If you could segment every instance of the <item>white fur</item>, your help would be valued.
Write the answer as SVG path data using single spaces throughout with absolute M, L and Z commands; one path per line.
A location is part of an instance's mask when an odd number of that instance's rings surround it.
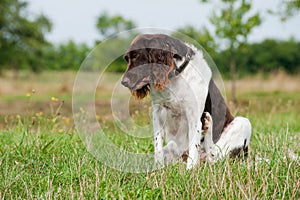
M 250 140 L 252 129 L 251 131 L 251 126 L 250 122 L 247 118 L 241 117 L 236 117 L 225 129 L 222 133 L 220 138 L 215 145 L 213 142 L 212 129 L 212 125 L 213 121 L 209 113 L 205 113 L 206 117 L 205 124 L 208 128 L 207 130 L 203 132 L 205 138 L 204 141 L 204 146 L 206 154 L 207 159 L 211 162 L 215 162 L 225 157 L 229 153 L 233 150 L 237 148 L 248 147 Z
M 187 150 L 189 155 L 187 161 L 187 170 L 198 164 L 200 142 L 202 135 L 202 124 L 200 119 L 204 110 L 205 103 L 208 92 L 209 83 L 212 75 L 209 66 L 203 57 L 203 53 L 191 45 L 187 44 L 195 53 L 187 67 L 178 76 L 171 78 L 170 83 L 162 90 L 155 90 L 152 84 L 150 94 L 153 111 L 152 111 L 154 135 L 155 157 L 155 162 L 161 165 L 167 164 L 180 156 Z M 228 154 L 232 149 L 243 146 L 245 138 L 249 144 L 251 133 L 251 126 L 249 121 L 245 118 L 237 117 L 233 121 L 223 132 L 218 142 L 215 145 L 212 140 L 212 120 L 208 121 L 206 125 L 211 127 L 204 133 L 204 148 L 209 161 L 214 162 Z M 184 61 L 175 60 L 178 67 Z M 165 139 L 166 146 L 162 147 Z
M 164 151 L 170 151 L 168 143 L 176 143 L 176 149 L 171 150 L 177 155 L 182 155 L 184 151 L 189 151 L 189 157 L 187 161 L 187 169 L 191 168 L 198 163 L 198 151 L 197 146 L 200 145 L 202 124 L 200 119 L 203 112 L 208 91 L 208 87 L 211 76 L 211 72 L 206 62 L 203 58 L 202 52 L 191 46 L 196 53 L 183 72 L 176 77 L 172 78 L 164 90 L 158 90 L 152 89 L 150 93 L 153 110 L 154 142 L 155 140 L 155 159 L 157 163 L 163 164 L 168 158 L 163 156 L 163 145 L 164 135 L 167 145 Z

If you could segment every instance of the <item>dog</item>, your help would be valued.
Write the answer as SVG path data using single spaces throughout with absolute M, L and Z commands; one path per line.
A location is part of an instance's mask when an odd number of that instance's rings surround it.
M 180 40 L 164 34 L 143 34 L 136 37 L 132 42 L 124 57 L 128 64 L 121 82 L 125 87 L 129 88 L 131 92 L 137 99 L 141 99 L 150 94 L 152 109 L 152 116 L 154 136 L 154 157 L 155 163 L 163 166 L 183 156 L 186 156 L 186 168 L 190 169 L 197 165 L 201 158 L 211 162 L 215 162 L 223 158 L 228 154 L 232 157 L 240 156 L 242 152 L 247 155 L 249 142 L 251 137 L 251 125 L 249 119 L 242 117 L 233 117 L 228 108 L 220 92 L 212 78 L 212 74 L 211 70 L 203 56 L 203 51 L 190 44 L 185 43 Z

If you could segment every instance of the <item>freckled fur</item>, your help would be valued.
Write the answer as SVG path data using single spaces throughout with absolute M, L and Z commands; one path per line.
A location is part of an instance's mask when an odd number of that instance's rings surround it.
M 211 70 L 203 57 L 203 53 L 192 45 L 186 44 L 178 40 L 165 35 L 153 35 L 147 34 L 136 37 L 132 43 L 128 51 L 124 56 L 129 65 L 123 77 L 122 84 L 131 89 L 132 94 L 140 99 L 150 93 L 152 108 L 152 116 L 154 133 L 155 162 L 163 165 L 172 162 L 181 156 L 187 163 L 187 169 L 190 169 L 198 163 L 199 158 L 214 162 L 222 158 L 232 151 L 236 152 L 238 148 L 248 149 L 251 135 L 251 125 L 248 119 L 240 117 L 233 118 L 223 98 L 215 84 L 211 78 Z M 191 53 L 191 58 L 184 70 L 177 76 L 170 76 L 171 73 L 185 61 L 187 53 Z M 163 148 L 164 138 L 167 145 Z

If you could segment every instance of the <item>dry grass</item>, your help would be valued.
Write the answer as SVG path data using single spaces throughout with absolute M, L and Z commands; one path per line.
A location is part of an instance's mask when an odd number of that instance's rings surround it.
M 33 74 L 26 71 L 22 71 L 18 80 L 14 80 L 12 72 L 8 71 L 0 78 L 0 118 L 9 115 L 25 115 L 38 113 L 42 112 L 46 114 L 51 114 L 52 106 L 51 98 L 55 97 L 64 102 L 61 112 L 64 116 L 72 117 L 72 105 L 71 107 L 72 97 L 73 85 L 77 72 L 69 71 L 58 72 L 54 71 L 46 71 L 39 74 Z M 278 99 L 274 98 L 278 92 L 293 92 L 300 93 L 300 76 L 291 76 L 281 72 L 266 76 L 260 75 L 252 77 L 246 77 L 237 81 L 237 94 L 239 101 L 239 106 L 234 106 L 229 103 L 231 109 L 234 114 L 242 113 L 250 105 L 255 106 L 261 95 L 269 94 L 269 99 L 267 103 L 266 99 L 260 106 L 268 106 L 281 98 Z M 113 118 L 110 109 L 111 104 L 110 100 L 112 91 L 114 90 L 115 84 L 120 78 L 122 74 L 106 74 L 101 80 L 97 88 L 96 93 L 97 98 L 96 103 L 96 107 L 98 111 L 98 115 L 104 120 L 112 120 Z M 130 105 L 130 110 L 131 114 L 138 110 L 143 110 L 146 102 L 135 101 L 131 98 Z M 98 76 L 97 74 L 87 73 L 83 75 L 85 81 L 81 85 L 82 91 L 91 84 L 89 81 L 93 77 Z M 226 93 L 229 95 L 230 81 L 226 80 L 224 82 Z M 120 87 L 117 93 L 128 94 L 128 90 L 124 87 Z M 30 97 L 26 96 L 30 93 Z
M 13 73 L 10 71 L 5 71 L 0 78 L 1 85 L 0 86 L 0 97 L 15 96 L 24 96 L 28 92 L 34 90 L 40 95 L 58 94 L 67 93 L 71 93 L 72 91 L 73 83 L 75 78 L 76 72 L 70 71 L 56 72 L 58 71 L 48 71 L 37 74 L 30 73 L 26 71 L 21 71 L 18 79 L 17 80 L 13 77 Z
M 239 80 L 238 97 L 240 103 L 233 111 L 249 118 L 253 127 L 253 133 L 248 160 L 233 161 L 228 159 L 214 164 L 204 163 L 189 171 L 185 171 L 185 164 L 181 162 L 163 169 L 150 173 L 133 174 L 120 172 L 113 169 L 96 160 L 87 150 L 77 133 L 70 124 L 71 119 L 64 115 L 71 113 L 71 95 L 74 72 L 44 72 L 38 76 L 24 73 L 17 82 L 9 76 L 1 79 L 0 91 L 1 95 L 0 112 L 0 199 L 299 199 L 300 179 L 299 160 L 291 159 L 290 155 L 299 156 L 300 111 L 299 78 L 283 75 L 270 77 L 266 79 L 261 76 Z M 126 134 L 107 117 L 101 123 L 105 125 L 106 133 L 114 143 L 123 148 L 136 152 L 154 153 L 151 137 L 142 141 Z M 113 88 L 112 84 L 117 79 L 112 77 L 105 77 L 105 84 L 97 89 L 98 97 L 98 108 L 106 109 L 101 115 L 109 115 L 110 105 L 109 92 Z M 133 112 L 138 121 L 150 121 L 145 115 L 146 111 Z M 36 109 L 42 109 L 51 113 L 51 115 L 40 114 Z M 62 99 L 66 100 L 61 109 L 59 108 Z M 54 95 L 58 100 L 50 100 Z M 28 91 L 31 96 L 25 96 Z M 36 91 L 33 95 L 32 88 Z M 1 128 L 1 123 L 6 124 Z
M 32 97 L 32 110 L 38 112 L 42 111 L 46 112 L 49 107 L 49 101 L 53 96 L 65 101 L 65 112 L 70 114 L 71 112 L 71 99 L 74 81 L 76 76 L 76 72 L 70 71 L 63 72 L 49 71 L 43 72 L 39 74 L 34 74 L 26 72 L 27 71 L 20 72 L 20 76 L 18 80 L 14 80 L 12 72 L 8 71 L 3 74 L 5 75 L 0 77 L 0 108 L 1 112 L 0 115 L 11 114 L 17 114 L 24 113 L 28 107 L 28 99 L 26 96 L 27 93 L 35 92 Z M 292 76 L 288 75 L 283 72 L 279 72 L 267 76 L 259 75 L 252 77 L 246 77 L 237 81 L 237 95 L 241 97 L 246 93 L 254 93 L 265 92 L 269 93 L 276 92 L 300 92 L 300 76 Z M 101 97 L 97 103 L 100 106 L 109 105 L 110 94 L 119 78 L 121 77 L 121 74 L 114 75 L 112 74 L 107 74 L 102 80 L 99 87 L 97 89 L 97 95 Z M 229 94 L 230 86 L 230 81 L 226 80 L 224 82 L 227 95 Z M 89 84 L 89 77 L 93 74 L 86 74 L 86 84 Z M 120 92 L 128 93 L 127 89 L 123 88 Z M 86 86 L 82 86 L 83 90 Z
M 282 71 L 278 71 L 278 72 L 267 75 L 259 74 L 255 76 L 244 77 L 244 78 L 237 80 L 236 87 L 238 93 L 253 92 L 272 92 L 276 91 L 293 92 L 299 92 L 300 90 L 300 76 L 293 76 L 289 75 Z M 231 91 L 230 90 L 230 86 L 231 82 L 227 80 L 224 83 L 227 92 Z

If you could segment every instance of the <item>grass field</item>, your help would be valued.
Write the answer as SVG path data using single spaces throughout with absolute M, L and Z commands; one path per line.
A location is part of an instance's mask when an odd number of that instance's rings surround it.
M 239 104 L 231 110 L 234 114 L 248 117 L 252 123 L 253 129 L 253 134 L 248 158 L 235 161 L 227 159 L 214 164 L 204 162 L 192 170 L 186 171 L 184 163 L 180 162 L 157 171 L 137 174 L 120 172 L 105 165 L 95 159 L 86 149 L 72 123 L 71 106 L 72 87 L 74 74 L 70 72 L 57 73 L 49 72 L 38 76 L 24 73 L 17 82 L 8 75 L 4 78 L 0 78 L 0 140 L 0 199 L 300 199 L 300 164 L 299 159 L 300 129 L 300 78 L 283 75 L 271 77 L 255 77 L 239 80 L 238 95 Z M 97 108 L 101 110 L 97 119 L 106 126 L 106 134 L 122 147 L 137 152 L 149 152 L 153 151 L 151 138 L 142 141 L 142 142 L 123 133 L 112 121 L 109 104 L 109 92 L 112 86 L 108 84 L 97 89 Z M 133 106 L 132 116 L 140 123 L 149 124 L 150 117 L 138 109 L 144 109 L 140 106 Z M 116 80 L 111 77 L 107 80 Z M 225 82 L 226 88 L 229 83 Z

